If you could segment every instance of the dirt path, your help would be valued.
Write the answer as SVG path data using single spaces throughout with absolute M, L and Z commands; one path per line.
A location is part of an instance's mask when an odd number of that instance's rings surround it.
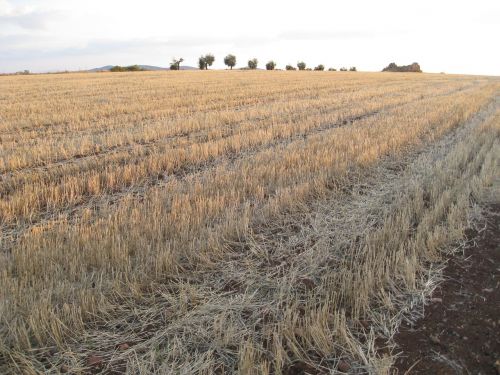
M 500 374 L 500 203 L 490 205 L 487 217 L 487 228 L 480 232 L 470 230 L 467 234 L 468 238 L 473 240 L 472 245 L 465 249 L 463 256 L 457 256 L 450 259 L 444 273 L 445 280 L 432 296 L 432 303 L 425 308 L 425 316 L 412 326 L 404 325 L 395 339 L 401 352 L 401 357 L 397 360 L 394 373 L 399 374 Z

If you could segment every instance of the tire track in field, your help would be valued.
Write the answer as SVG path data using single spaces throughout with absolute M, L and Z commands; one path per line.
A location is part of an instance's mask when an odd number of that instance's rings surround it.
M 7 169 L 2 174 L 7 175 L 32 170 L 45 167 L 49 168 L 52 163 L 56 165 L 66 161 L 71 162 L 71 159 L 80 159 L 100 155 L 104 155 L 118 149 L 126 149 L 143 144 L 151 144 L 155 142 L 160 142 L 164 139 L 168 140 L 172 138 L 185 136 L 190 137 L 194 134 L 200 134 L 219 127 L 218 124 L 190 132 L 182 130 L 167 136 L 144 141 L 130 142 L 123 145 L 115 145 L 101 151 L 89 150 L 87 152 L 66 156 L 50 161 L 51 160 L 36 162 L 25 167 Z M 167 127 L 173 122 L 181 120 L 173 117 L 168 119 L 159 121 L 157 120 L 145 124 L 138 130 L 134 120 L 132 124 L 125 127 L 120 126 L 112 127 L 108 126 L 90 134 L 93 136 L 116 134 L 110 132 L 113 130 L 118 130 L 117 135 L 124 133 L 140 135 L 143 134 L 143 130 L 147 130 L 148 126 L 161 123 L 161 127 Z M 232 127 L 246 121 L 250 121 L 268 119 L 277 113 L 272 112 L 263 116 L 250 117 L 245 119 L 228 124 L 227 127 Z M 192 115 L 182 118 L 183 121 L 193 119 L 205 114 L 206 115 L 216 113 L 221 109 L 214 108 L 213 110 L 208 110 L 198 111 Z M 241 112 L 253 108 L 259 108 L 263 102 L 258 102 L 250 105 L 238 106 L 231 108 L 229 112 Z M 74 137 L 75 132 L 71 130 L 65 130 L 57 134 L 67 136 L 69 134 Z M 332 95 L 341 90 L 331 90 L 331 86 L 324 89 L 327 95 Z M 279 102 L 283 94 L 276 95 L 277 99 L 267 100 L 266 104 Z M 33 135 L 37 139 L 43 137 L 43 134 L 38 133 Z M 20 147 L 17 141 L 11 146 Z M 371 98 L 371 95 L 367 94 L 364 100 Z M 120 122 L 116 118 L 112 121 Z M 30 145 L 20 144 L 25 147 Z M 20 137 L 17 133 L 16 139 Z
M 188 139 L 193 141 L 192 144 L 196 143 L 196 139 L 202 139 L 211 128 L 208 128 L 188 134 L 180 133 L 165 137 L 143 142 L 111 147 L 100 152 L 95 152 L 88 155 L 79 155 L 54 161 L 45 165 L 21 168 L 11 172 L 4 173 L 0 178 L 0 196 L 6 197 L 12 192 L 20 189 L 26 184 L 35 176 L 22 176 L 16 177 L 20 174 L 26 174 L 35 173 L 42 176 L 51 169 L 62 167 L 69 165 L 83 165 L 84 167 L 75 172 L 79 173 L 94 169 L 103 166 L 119 165 L 124 162 L 137 163 L 153 154 L 148 151 L 160 144 L 166 146 L 169 141 Z M 217 127 L 223 131 L 229 130 L 225 135 L 209 140 L 212 142 L 228 138 L 234 135 L 239 134 L 243 135 L 256 130 L 263 123 L 273 116 L 272 113 L 267 116 L 250 118 Z M 474 85 L 470 85 L 441 93 L 423 97 L 417 94 L 415 98 L 390 106 L 385 106 L 381 105 L 379 111 L 390 109 L 416 102 L 426 99 L 445 96 L 468 89 L 474 88 Z M 100 156 L 112 155 L 132 150 L 136 147 L 141 147 L 141 152 L 145 150 L 142 155 L 138 155 L 132 159 L 125 155 L 118 159 L 112 160 L 99 160 L 97 165 L 90 163 Z M 321 109 L 300 111 L 294 112 L 294 117 L 301 118 L 304 113 L 311 116 L 322 114 L 330 114 L 343 108 L 340 106 L 327 111 Z M 252 121 L 256 121 L 255 125 L 240 133 L 235 126 Z M 169 150 L 176 149 L 183 147 L 189 147 L 189 145 L 172 145 Z M 61 170 L 57 179 L 59 179 L 65 176 Z M 356 103 L 359 105 L 366 102 L 370 102 L 368 97 L 364 102 Z M 293 118 L 289 120 L 294 122 Z
M 189 176 L 197 175 L 213 169 L 223 163 L 234 166 L 238 161 L 274 148 L 283 148 L 297 141 L 302 141 L 313 135 L 326 131 L 350 125 L 354 122 L 377 115 L 381 111 L 374 111 L 366 114 L 345 119 L 338 123 L 328 123 L 314 129 L 308 134 L 297 134 L 287 138 L 279 139 L 273 142 L 254 147 L 241 151 L 227 153 L 211 160 L 184 166 L 167 175 L 148 176 L 144 178 L 140 184 L 129 186 L 124 186 L 118 191 L 89 197 L 84 201 L 59 210 L 42 212 L 39 217 L 31 222 L 19 225 L 15 223 L 9 224 L 3 224 L 0 228 L 4 244 L 0 244 L 6 250 L 12 247 L 23 234 L 35 228 L 40 228 L 48 224 L 53 224 L 59 221 L 66 221 L 75 222 L 78 218 L 78 213 L 85 208 L 92 209 L 96 214 L 104 207 L 116 204 L 126 197 L 132 196 L 136 199 L 142 199 L 148 188 L 159 187 L 166 184 L 173 179 L 182 180 Z
M 233 107 L 236 111 L 242 111 L 254 107 L 259 107 L 262 103 L 261 99 L 266 99 L 266 103 L 274 103 L 282 100 L 283 95 L 296 92 L 296 87 L 291 87 L 286 90 L 280 91 L 275 91 L 269 98 L 268 94 L 254 97 L 248 104 L 244 104 Z M 11 135 L 17 139 L 19 136 L 19 131 L 27 131 L 31 136 L 25 139 L 35 139 L 44 135 L 39 133 L 33 134 L 34 131 L 44 130 L 69 125 L 65 122 L 54 122 L 35 127 L 31 126 L 24 126 L 3 132 L 0 129 L 0 137 Z M 69 132 L 75 134 L 92 130 L 93 126 L 99 123 L 100 117 L 90 120 L 90 125 L 77 129 L 73 129 L 67 128 L 51 132 L 50 135 L 67 135 Z M 197 110 L 195 114 L 207 114 L 219 112 L 226 102 L 226 98 L 221 100 L 202 110 Z M 128 113 L 123 115 L 113 117 L 118 124 L 113 127 L 108 127 L 107 128 L 91 134 L 102 134 L 107 132 L 111 129 L 122 129 L 119 120 L 122 116 L 125 120 L 132 115 Z M 333 89 L 328 85 L 324 85 L 321 90 L 330 92 L 331 94 L 354 92 L 358 90 L 350 90 L 342 89 Z M 175 119 L 181 108 L 176 108 L 175 114 L 161 120 L 166 121 Z M 392 82 L 383 87 L 400 87 L 400 84 L 396 84 Z M 353 82 L 349 87 L 358 87 Z M 190 109 L 190 105 L 186 105 L 183 109 Z M 249 99 L 245 96 L 242 96 L 241 99 Z M 89 95 L 90 99 L 95 96 Z M 142 120 L 148 120 L 146 117 Z M 151 123 L 155 123 L 154 119 Z
M 96 152 L 95 148 L 82 153 L 65 156 L 61 158 L 57 158 L 53 161 L 47 160 L 38 161 L 31 162 L 31 166 L 16 168 L 9 168 L 2 173 L 8 176 L 17 172 L 27 171 L 31 168 L 43 167 L 47 164 L 60 163 L 58 162 L 69 161 L 73 158 L 92 157 L 92 155 L 106 154 L 113 150 L 121 148 L 140 146 L 140 139 L 139 142 L 133 142 L 126 141 L 126 145 L 116 145 L 104 150 Z M 107 126 L 99 131 L 91 133 L 93 137 L 97 136 L 110 134 L 110 130 L 119 130 L 118 135 L 126 132 L 134 134 L 142 134 L 142 130 L 138 130 L 133 124 L 124 128 L 119 126 L 115 126 L 111 127 Z M 253 104 L 231 108 L 231 112 L 239 112 L 251 108 L 257 108 L 263 103 L 253 100 Z M 323 91 L 330 96 L 338 92 L 345 94 L 347 93 L 340 89 L 336 89 L 332 90 L 330 86 L 325 86 Z M 217 107 L 213 110 L 207 111 L 199 111 L 194 115 L 184 118 L 184 120 L 194 118 L 200 114 L 209 114 L 217 112 Z M 275 99 L 266 102 L 268 103 L 274 103 L 282 100 L 283 92 L 278 95 L 275 95 Z M 58 133 L 66 136 L 75 134 L 74 130 L 65 130 Z M 16 140 L 11 147 L 20 147 L 17 141 L 23 135 L 15 134 Z M 176 133 L 166 136 L 168 137 L 185 135 L 185 132 L 181 130 Z M 142 126 L 143 129 L 148 129 L 148 126 L 153 125 L 159 121 L 152 121 Z M 147 140 L 142 144 L 153 142 L 157 140 L 161 143 L 161 138 Z M 405 90 L 401 90 L 388 94 L 392 97 L 399 94 Z M 33 131 L 29 133 L 37 138 L 43 137 L 43 134 L 37 133 L 33 135 Z M 365 95 L 365 100 L 373 96 L 369 93 Z M 201 133 L 205 130 L 209 130 L 213 127 L 207 127 L 206 129 L 202 129 L 198 132 Z M 383 86 L 388 87 L 394 86 L 400 88 L 396 85 L 392 84 Z M 254 119 L 252 118 L 241 120 L 242 121 L 250 121 Z M 350 90 L 347 94 L 357 91 L 355 90 Z M 322 94 L 316 92 L 315 97 Z M 166 122 L 175 120 L 173 117 Z M 296 89 L 290 89 L 291 93 Z M 25 144 L 22 147 L 30 147 Z M 417 84 L 416 88 L 421 88 Z M 428 86 L 421 85 L 423 88 Z M 267 118 L 273 115 L 271 113 Z M 235 124 L 241 123 L 237 121 Z M 351 86 L 355 86 L 353 83 Z M 113 121 L 117 121 L 115 118 Z
M 49 224 L 54 224 L 60 221 L 76 222 L 79 217 L 79 213 L 85 208 L 90 209 L 97 215 L 103 208 L 116 204 L 121 200 L 129 196 L 135 199 L 143 199 L 148 189 L 165 185 L 172 180 L 182 180 L 189 176 L 196 176 L 213 169 L 222 164 L 226 164 L 229 168 L 233 167 L 241 160 L 250 158 L 257 154 L 273 149 L 285 148 L 296 142 L 305 140 L 317 134 L 338 128 L 352 125 L 355 122 L 376 116 L 382 112 L 392 111 L 414 102 L 409 102 L 401 105 L 395 105 L 390 108 L 386 108 L 361 115 L 348 118 L 336 123 L 326 123 L 310 131 L 306 134 L 297 134 L 277 140 L 275 138 L 268 143 L 261 144 L 242 151 L 229 152 L 225 154 L 207 161 L 183 166 L 168 174 L 159 173 L 154 176 L 146 176 L 137 184 L 122 187 L 118 190 L 95 196 L 84 197 L 83 201 L 58 209 L 44 212 L 37 218 L 30 222 L 19 224 L 3 224 L 1 230 L 6 249 L 11 248 L 23 234 L 35 228 L 40 229 Z
M 105 156 L 127 151 L 139 147 L 146 149 L 150 149 L 159 144 L 168 143 L 169 141 L 186 139 L 191 140 L 193 145 L 198 139 L 204 142 L 206 132 L 216 128 L 215 127 L 203 129 L 190 133 L 181 132 L 168 136 L 147 141 L 120 146 L 114 146 L 99 152 L 95 152 L 81 155 L 81 154 L 68 158 L 63 158 L 44 165 L 20 168 L 10 172 L 4 173 L 1 177 L 5 180 L 0 185 L 0 194 L 7 194 L 9 190 L 2 187 L 8 184 L 12 186 L 12 189 L 19 189 L 19 185 L 15 183 L 16 176 L 20 174 L 27 174 L 35 172 L 42 173 L 57 167 L 74 164 L 82 164 L 89 160 L 93 160 L 99 156 Z M 210 139 L 211 142 L 230 137 L 237 134 L 243 135 L 258 129 L 263 124 L 277 113 L 269 113 L 268 115 L 254 117 L 216 127 L 226 133 L 221 137 Z M 341 105 L 326 111 L 322 108 L 307 109 L 293 112 L 289 121 L 294 122 L 305 114 L 311 117 L 322 114 L 331 114 L 342 109 Z M 125 155 L 122 159 L 113 161 L 109 164 L 119 163 L 122 161 L 138 162 L 150 154 L 146 153 L 144 155 L 140 155 L 133 159 L 127 159 Z M 394 105 L 405 105 L 418 99 L 418 95 L 414 98 Z M 251 123 L 253 124 L 242 132 L 240 127 L 235 126 Z M 364 101 L 358 103 L 359 106 L 370 101 L 372 96 L 368 96 Z M 83 172 L 87 169 L 99 167 L 99 165 L 90 165 L 86 168 L 77 172 Z M 391 106 L 380 105 L 380 110 L 387 108 L 391 108 Z M 449 94 L 449 92 L 442 94 L 445 95 Z M 103 164 L 107 161 L 103 159 Z

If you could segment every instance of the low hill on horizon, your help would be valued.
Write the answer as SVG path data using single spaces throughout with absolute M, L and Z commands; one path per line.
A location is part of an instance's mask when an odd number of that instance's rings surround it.
M 138 65 L 142 70 L 149 71 L 154 71 L 169 70 L 171 69 L 167 67 L 163 67 L 148 65 L 142 65 L 138 64 Z M 101 72 L 110 71 L 115 65 L 107 65 L 106 66 L 90 69 L 86 71 L 90 72 Z M 180 70 L 196 70 L 197 68 L 190 66 L 182 66 L 181 65 Z

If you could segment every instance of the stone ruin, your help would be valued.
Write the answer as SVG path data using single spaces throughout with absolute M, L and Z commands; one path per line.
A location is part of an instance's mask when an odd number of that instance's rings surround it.
M 422 71 L 419 64 L 415 62 L 416 63 L 410 64 L 412 65 L 399 66 L 394 63 L 390 63 L 387 67 L 382 70 L 384 72 L 416 72 L 421 73 Z

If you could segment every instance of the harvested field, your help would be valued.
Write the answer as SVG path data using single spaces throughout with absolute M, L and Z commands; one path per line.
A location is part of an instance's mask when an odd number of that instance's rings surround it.
M 389 373 L 397 352 L 392 339 L 402 321 L 411 318 L 437 284 L 442 254 L 461 241 L 470 217 L 470 207 L 495 180 L 500 154 L 500 79 L 488 77 L 368 73 L 235 71 L 179 72 L 76 74 L 0 77 L 0 372 L 55 373 L 291 374 L 340 372 L 361 373 Z

